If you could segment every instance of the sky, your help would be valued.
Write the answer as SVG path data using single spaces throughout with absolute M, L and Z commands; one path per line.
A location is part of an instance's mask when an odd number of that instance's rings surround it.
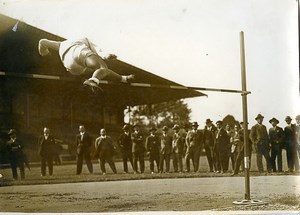
M 241 90 L 240 32 L 244 31 L 245 41 L 245 47 L 247 90 L 252 92 L 247 96 L 248 104 L 248 117 L 250 125 L 254 124 L 256 115 L 260 112 L 265 118 L 264 124 L 270 127 L 269 119 L 276 117 L 280 122 L 279 126 L 285 126 L 284 118 L 289 115 L 294 119 L 300 112 L 299 83 L 298 22 L 298 6 L 296 0 L 162 0 L 91 0 L 87 1 L 71 0 L 14 0 L 8 1 L 0 0 L 0 13 L 22 21 L 49 32 L 66 38 L 87 37 L 101 48 L 105 52 L 117 55 L 119 59 L 142 69 L 184 85 L 194 87 L 220 88 Z M 205 119 L 209 118 L 215 122 L 222 119 L 229 114 L 234 116 L 236 120 L 242 121 L 243 117 L 242 106 L 242 98 L 241 94 L 219 92 L 201 91 L 209 96 L 185 99 L 192 111 L 191 121 L 197 121 L 201 128 L 205 125 Z

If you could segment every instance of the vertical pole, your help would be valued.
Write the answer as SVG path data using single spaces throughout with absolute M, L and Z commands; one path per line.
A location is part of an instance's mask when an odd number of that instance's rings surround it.
M 246 200 L 250 200 L 250 177 L 249 173 L 250 161 L 249 157 L 250 157 L 248 137 L 248 123 L 247 102 L 247 93 L 243 93 L 242 96 L 243 116 L 244 137 L 244 155 L 245 175 L 245 198 Z M 244 37 L 244 33 L 242 30 L 240 33 L 240 47 L 241 65 L 241 69 L 242 87 L 242 91 L 246 92 L 247 91 L 246 82 L 246 73 L 245 58 Z

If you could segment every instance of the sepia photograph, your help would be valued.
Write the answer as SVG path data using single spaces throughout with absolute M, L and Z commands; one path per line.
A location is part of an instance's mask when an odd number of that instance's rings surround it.
M 300 64 L 299 60 L 300 40 L 300 5 L 299 0 L 135 0 L 43 0 L 0 0 L 0 214 L 42 214 L 46 213 L 107 214 L 300 214 Z

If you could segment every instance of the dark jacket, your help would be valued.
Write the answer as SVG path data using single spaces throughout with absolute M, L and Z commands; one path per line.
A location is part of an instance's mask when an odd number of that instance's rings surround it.
M 39 155 L 43 157 L 53 156 L 53 149 L 55 146 L 55 141 L 54 137 L 50 134 L 47 139 L 46 141 L 44 134 L 40 136 L 38 141 L 39 147 Z
M 296 136 L 296 128 L 295 124 L 291 124 L 291 126 L 287 126 L 284 128 L 285 138 L 285 145 L 289 147 L 290 146 L 292 146 L 297 143 Z
M 203 133 L 198 130 L 196 132 L 193 130 L 192 130 L 188 132 L 186 138 L 186 143 L 187 147 L 194 147 L 201 148 L 203 143 Z
M 240 131 L 239 129 L 239 136 L 240 140 L 237 146 L 238 148 L 238 150 L 237 148 L 238 152 L 243 153 L 244 151 L 244 130 L 243 127 Z M 250 138 L 249 137 L 249 136 L 248 137 L 248 151 L 251 152 L 252 150 L 252 142 Z M 248 135 L 249 135 L 250 131 L 249 133 L 248 131 Z
M 160 153 L 163 154 L 170 154 L 172 150 L 172 137 L 168 135 L 161 135 L 160 140 Z
M 11 138 L 7 143 L 7 146 L 9 157 L 10 160 L 15 162 L 20 163 L 24 162 L 25 158 L 24 156 L 25 156 L 23 152 L 23 146 L 20 140 L 17 138 L 14 142 Z
M 119 137 L 119 146 L 121 150 L 122 154 L 124 152 L 132 152 L 132 144 L 131 133 L 127 133 L 129 134 L 127 135 L 124 133 L 122 133 Z
M 263 125 L 255 124 L 251 129 L 250 134 L 250 138 L 253 144 L 256 145 L 260 144 L 264 144 L 268 145 L 269 143 L 269 138 L 266 127 L 267 126 Z
M 274 146 L 278 146 L 283 147 L 284 145 L 284 132 L 282 128 L 277 126 L 275 128 L 273 127 L 269 129 L 269 133 L 270 143 L 272 147 Z
M 203 142 L 205 147 L 213 147 L 215 144 L 215 137 L 216 127 L 212 125 L 211 130 L 210 129 L 209 131 L 207 126 L 204 127 L 203 136 Z
M 139 152 L 143 153 L 145 150 L 144 141 L 142 133 L 140 132 L 137 133 L 133 132 L 131 136 L 132 138 L 132 152 Z
M 219 150 L 224 151 L 229 150 L 230 146 L 230 138 L 227 133 L 222 127 L 219 131 L 217 128 L 215 135 L 216 133 L 216 137 L 215 148 Z
M 157 154 L 157 155 L 159 154 L 160 142 L 159 137 L 157 135 L 151 136 L 153 135 L 149 135 L 146 139 L 146 148 L 147 152 L 150 152 L 150 154 Z
M 95 156 L 100 158 L 108 158 L 113 156 L 114 154 L 114 146 L 112 140 L 113 139 L 109 136 L 104 137 L 100 136 L 101 137 L 96 138 L 95 143 L 95 147 L 96 151 Z
M 75 142 L 75 143 L 77 147 L 77 154 L 86 153 L 90 153 L 90 148 L 92 144 L 92 139 L 88 133 L 86 132 L 85 132 L 82 139 L 81 138 L 81 134 L 76 135 Z

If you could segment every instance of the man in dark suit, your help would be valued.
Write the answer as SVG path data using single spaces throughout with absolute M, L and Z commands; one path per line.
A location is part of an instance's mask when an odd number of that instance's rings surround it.
M 156 163 L 158 173 L 160 170 L 159 163 L 160 165 L 160 155 L 159 151 L 160 145 L 160 140 L 157 134 L 156 133 L 156 129 L 157 128 L 153 127 L 148 131 L 150 131 L 150 135 L 146 138 L 146 145 L 147 155 L 149 155 L 149 159 L 150 167 L 151 174 L 154 174 L 154 160 Z
M 86 131 L 84 125 L 80 125 L 79 128 L 79 134 L 76 135 L 75 143 L 77 147 L 77 167 L 76 174 L 79 175 L 80 175 L 82 171 L 83 160 L 84 158 L 89 172 L 89 173 L 93 174 L 93 166 L 91 161 L 90 150 L 90 149 L 92 145 L 92 139 L 88 133 Z
M 217 170 L 217 169 L 215 165 L 214 156 L 215 137 L 216 128 L 210 119 L 206 119 L 206 125 L 204 128 L 203 135 L 203 139 L 204 147 L 207 158 L 207 159 L 209 166 L 209 171 L 212 172 L 214 171 L 214 167 L 216 172 Z
M 296 129 L 296 125 L 294 124 L 292 124 L 292 118 L 289 116 L 288 115 L 285 119 L 285 120 L 287 124 L 285 128 L 284 127 L 285 139 L 285 144 L 287 156 L 287 161 L 290 174 L 294 172 L 294 169 L 296 172 L 299 171 L 299 163 L 297 153 L 297 148 Z
M 197 172 L 199 168 L 200 153 L 202 149 L 203 145 L 203 133 L 202 133 L 198 130 L 198 126 L 199 126 L 197 122 L 193 122 L 192 125 L 192 130 L 191 130 L 187 133 L 186 140 L 186 144 L 187 148 L 185 157 L 186 163 L 186 171 L 189 172 L 190 170 L 190 161 L 191 159 L 193 164 L 194 170 L 194 172 Z
M 38 146 L 39 144 L 39 154 L 41 157 L 41 176 L 45 176 L 46 174 L 46 165 L 48 165 L 49 175 L 51 176 L 53 173 L 53 149 L 55 145 L 55 141 L 54 137 L 50 134 L 50 130 L 48 127 L 44 127 L 43 133 L 44 134 L 39 137 Z
M 178 167 L 181 174 L 183 171 L 183 163 L 182 159 L 183 157 L 184 143 L 185 143 L 183 138 L 180 133 L 179 134 L 180 129 L 179 125 L 175 124 L 172 129 L 174 130 L 174 132 L 172 144 L 172 151 L 173 167 L 175 172 L 178 172 Z
M 126 123 L 123 127 L 123 132 L 119 137 L 119 145 L 121 152 L 122 155 L 124 172 L 127 173 L 128 173 L 128 168 L 127 161 L 129 160 L 130 163 L 132 168 L 133 168 L 133 164 L 132 149 L 132 143 L 130 130 L 130 126 L 127 124 Z
M 215 135 L 216 133 L 215 151 L 217 163 L 217 172 L 226 173 L 228 170 L 229 148 L 230 150 L 230 138 L 227 133 L 225 129 L 222 126 L 223 122 L 219 120 L 219 121 L 216 122 L 216 125 L 217 129 Z
M 10 130 L 8 133 L 8 134 L 10 138 L 7 143 L 9 159 L 10 161 L 13 178 L 15 180 L 19 179 L 18 178 L 17 168 L 21 169 L 20 170 L 21 180 L 25 179 L 24 157 L 24 152 L 22 151 L 23 147 L 23 145 L 19 139 L 18 137 L 17 139 L 16 130 L 14 129 L 10 129 Z
M 101 129 L 100 131 L 100 135 L 95 141 L 96 157 L 100 158 L 99 159 L 100 165 L 101 170 L 103 175 L 107 174 L 106 173 L 105 163 L 107 162 L 114 173 L 118 173 L 117 172 L 113 159 L 115 148 L 112 141 L 111 137 L 106 135 L 106 131 L 105 129 Z
M 132 147 L 133 159 L 133 163 L 134 173 L 138 173 L 138 162 L 139 160 L 140 168 L 140 172 L 143 173 L 145 168 L 144 156 L 145 148 L 144 143 L 144 139 L 142 134 L 140 131 L 140 126 L 137 124 L 135 124 L 134 127 L 134 131 L 131 136 L 132 138 Z
M 172 147 L 172 137 L 168 135 L 168 130 L 169 130 L 167 126 L 163 126 L 162 132 L 163 130 L 163 132 L 160 138 L 160 173 L 163 173 L 164 165 L 165 162 L 166 164 L 166 173 L 169 173 L 170 167 L 170 159 Z
M 264 170 L 263 169 L 262 156 L 264 156 L 266 161 L 267 167 L 267 171 L 270 173 L 272 170 L 270 159 L 269 150 L 270 150 L 269 139 L 268 133 L 265 125 L 262 124 L 264 118 L 265 117 L 260 114 L 259 113 L 255 119 L 258 123 L 252 127 L 250 133 L 250 138 L 256 150 L 257 164 L 258 169 L 261 174 Z
M 280 122 L 275 118 L 272 118 L 272 119 L 268 121 L 272 124 L 272 128 L 269 129 L 269 134 L 271 149 L 271 163 L 273 171 L 273 172 L 277 172 L 275 161 L 277 157 L 277 162 L 278 172 L 282 172 L 282 150 L 284 146 L 284 132 L 282 128 L 276 125 Z

